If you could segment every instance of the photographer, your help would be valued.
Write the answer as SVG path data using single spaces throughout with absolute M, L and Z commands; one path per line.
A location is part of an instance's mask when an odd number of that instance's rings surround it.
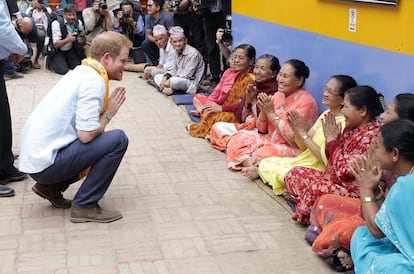
M 32 7 L 28 13 L 32 17 L 37 29 L 37 52 L 32 61 L 32 67 L 36 69 L 41 67 L 38 63 L 38 59 L 43 50 L 43 48 L 45 41 L 47 28 L 50 17 L 52 10 L 44 5 L 44 0 L 32 0 Z
M 74 69 L 79 64 L 82 57 L 77 49 L 83 48 L 83 45 L 85 41 L 84 29 L 81 21 L 77 19 L 76 7 L 72 4 L 67 4 L 64 9 L 63 18 L 63 22 L 58 19 L 53 21 L 51 25 L 51 31 L 52 35 L 51 39 L 56 52 L 49 57 L 50 67 L 52 70 L 59 74 L 66 74 L 70 69 Z
M 173 15 L 174 26 L 181 26 L 184 30 L 185 35 L 188 39 L 188 43 L 192 46 L 199 50 L 200 54 L 204 54 L 204 34 L 201 16 L 195 14 L 192 9 L 192 4 L 191 0 L 167 0 L 165 4 L 169 12 L 171 12 Z
M 232 48 L 233 37 L 232 37 L 230 29 L 225 29 L 219 28 L 216 33 L 216 43 L 218 44 L 220 52 L 223 58 L 223 69 L 225 70 L 230 67 L 229 66 L 229 59 L 231 54 Z
M 143 19 L 141 15 L 138 11 L 134 10 L 134 5 L 131 1 L 127 0 L 123 0 L 120 4 L 120 10 L 117 12 L 114 25 L 114 31 L 124 34 L 133 44 L 133 47 L 140 47 L 144 38 L 144 23 Z M 137 59 L 136 61 L 134 57 L 134 63 L 139 63 Z M 130 56 L 132 56 L 132 50 L 131 49 Z
M 114 17 L 113 12 L 109 11 L 107 4 L 105 0 L 94 0 L 92 7 L 87 8 L 83 10 L 82 14 L 86 32 L 86 43 L 89 45 L 96 36 L 101 33 L 105 31 L 113 31 L 113 23 Z

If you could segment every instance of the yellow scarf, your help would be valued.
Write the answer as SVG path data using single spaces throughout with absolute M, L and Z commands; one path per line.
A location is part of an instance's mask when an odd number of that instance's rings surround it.
M 83 59 L 81 64 L 87 66 L 91 67 L 97 71 L 104 80 L 105 82 L 106 87 L 106 91 L 102 108 L 100 115 L 102 115 L 106 110 L 108 102 L 109 92 L 109 80 L 107 72 L 103 65 L 96 60 L 92 58 L 88 57 L 89 58 Z M 79 179 L 81 179 L 86 176 L 87 176 L 89 172 L 91 167 L 89 167 L 79 173 Z

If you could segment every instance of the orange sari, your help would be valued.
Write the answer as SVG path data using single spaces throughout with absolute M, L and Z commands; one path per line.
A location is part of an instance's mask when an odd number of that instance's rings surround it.
M 219 112 L 215 113 L 211 113 L 207 115 L 202 114 L 200 123 L 193 123 L 189 125 L 188 129 L 191 136 L 195 137 L 204 138 L 208 135 L 213 124 L 220 121 L 233 123 L 237 122 L 235 115 L 231 112 Z M 254 81 L 254 76 L 249 73 L 241 75 L 237 78 L 232 87 L 227 98 L 223 104 L 224 105 L 228 105 L 233 104 L 238 102 L 242 99 L 245 94 L 246 90 L 248 84 Z

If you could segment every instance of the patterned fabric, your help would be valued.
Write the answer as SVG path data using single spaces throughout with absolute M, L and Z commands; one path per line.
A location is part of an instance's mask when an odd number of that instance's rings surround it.
M 357 229 L 352 237 L 351 244 L 351 254 L 353 258 L 355 269 L 355 273 L 414 273 L 414 240 L 412 230 L 412 224 L 414 217 L 413 203 L 412 200 L 414 196 L 414 173 L 403 177 L 399 177 L 394 185 L 389 192 L 383 204 L 375 217 L 375 222 L 386 237 L 380 238 L 374 238 L 369 231 L 367 226 L 363 226 Z
M 187 44 L 182 52 L 179 56 L 176 51 L 172 54 L 173 58 L 173 64 L 171 69 L 169 72 L 172 76 L 176 77 L 183 78 L 193 81 L 197 87 L 200 82 L 204 72 L 204 62 L 203 58 L 197 49 Z
M 252 105 L 250 110 L 246 110 L 244 106 L 245 104 L 246 94 L 239 103 L 233 107 L 235 116 L 239 123 L 234 123 L 218 122 L 213 125 L 210 131 L 210 142 L 212 147 L 218 150 L 222 151 L 226 149 L 228 143 L 232 136 L 239 131 L 244 130 L 254 130 L 256 126 L 256 120 L 261 110 L 255 105 L 257 104 Z M 257 93 L 265 93 L 270 96 L 277 92 L 278 86 L 277 82 L 273 80 L 265 83 L 255 83 Z M 247 114 L 243 114 L 244 110 Z M 246 115 L 246 117 L 242 116 Z
M 359 193 L 358 186 L 348 168 L 348 162 L 355 156 L 364 154 L 371 143 L 379 134 L 380 126 L 378 122 L 374 121 L 355 129 L 345 128 L 343 133 L 340 135 L 337 146 L 330 156 L 326 169 L 322 171 L 304 167 L 295 167 L 288 172 L 285 177 L 285 187 L 287 191 L 296 197 L 296 210 L 292 218 L 304 224 L 308 224 L 309 220 L 310 211 L 317 198 L 324 194 L 335 194 L 345 196 L 359 198 Z
M 220 80 L 220 81 L 214 89 L 212 93 L 208 96 L 201 94 L 195 94 L 193 100 L 193 104 L 196 106 L 197 102 L 204 106 L 205 104 L 210 103 L 216 103 L 222 106 L 228 97 L 232 87 L 240 73 L 239 71 L 235 71 L 229 68 L 229 69 L 225 70 Z
M 327 194 L 321 196 L 317 201 L 314 206 L 310 216 L 310 224 L 306 231 L 305 237 L 308 242 L 312 243 L 312 250 L 325 258 L 327 258 L 334 253 L 334 250 L 342 247 L 349 249 L 352 235 L 356 228 L 365 224 L 365 223 L 360 214 L 360 200 L 357 198 L 353 198 L 331 194 Z
M 241 169 L 241 163 L 250 157 L 254 158 L 259 161 L 262 159 L 273 156 L 286 157 L 294 157 L 298 155 L 300 151 L 297 147 L 294 138 L 294 134 L 287 121 L 287 114 L 289 110 L 295 109 L 303 117 L 310 127 L 317 120 L 317 106 L 314 99 L 308 91 L 302 89 L 287 97 L 281 91 L 274 94 L 272 100 L 276 114 L 280 117 L 279 126 L 279 130 L 275 130 L 273 124 L 269 121 L 268 128 L 268 133 L 264 134 L 257 132 L 257 130 L 251 131 L 241 131 L 233 135 L 230 140 L 227 147 L 227 162 L 228 168 L 237 170 Z
M 209 133 L 211 128 L 213 124 L 220 121 L 236 123 L 235 115 L 231 112 L 219 112 L 217 113 L 212 113 L 208 115 L 202 115 L 200 123 L 194 123 L 189 125 L 189 132 L 191 136 L 196 137 L 204 138 Z M 224 104 L 232 104 L 240 101 L 243 97 L 245 93 L 247 85 L 254 80 L 253 74 L 247 73 L 240 76 L 234 83 Z
M 261 179 L 266 183 L 270 185 L 276 195 L 281 195 L 284 190 L 284 179 L 286 174 L 295 166 L 306 167 L 324 171 L 326 163 L 322 162 L 313 154 L 311 150 L 307 149 L 296 157 L 271 157 L 263 159 L 260 163 L 258 171 Z M 321 114 L 309 132 L 313 132 L 313 135 L 310 135 L 314 143 L 320 147 L 321 154 L 325 155 L 325 137 L 323 131 L 321 120 L 329 111 L 329 109 Z M 336 122 L 342 124 L 342 128 L 344 128 L 345 120 L 343 116 L 336 116 Z

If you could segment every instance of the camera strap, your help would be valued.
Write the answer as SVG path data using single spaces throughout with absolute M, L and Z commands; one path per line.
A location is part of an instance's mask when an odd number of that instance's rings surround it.
M 104 20 L 104 16 L 101 14 L 97 22 L 98 23 L 96 23 L 94 28 L 91 32 L 95 31 L 99 26 L 101 26 Z

